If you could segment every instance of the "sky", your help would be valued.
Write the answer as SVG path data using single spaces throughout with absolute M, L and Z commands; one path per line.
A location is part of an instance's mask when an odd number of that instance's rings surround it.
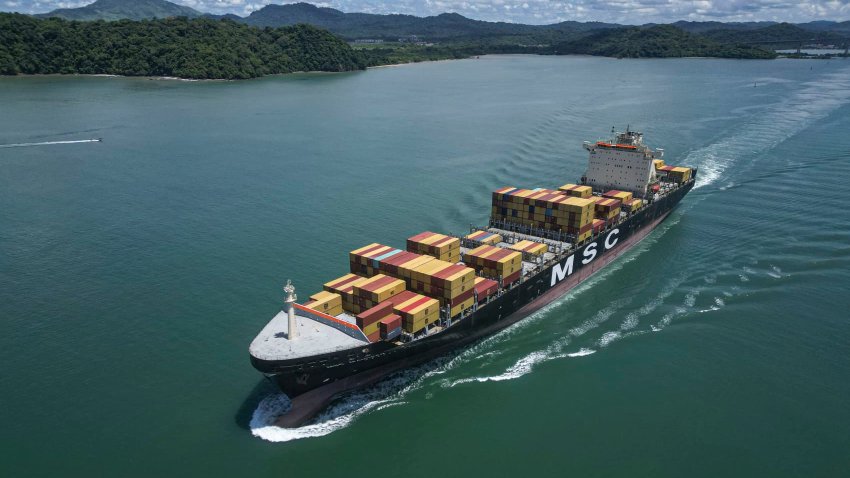
M 668 0 L 414 0 L 328 0 L 312 3 L 348 12 L 384 13 L 399 13 L 425 16 L 448 12 L 455 12 L 474 19 L 532 24 L 548 24 L 567 20 L 584 21 L 599 21 L 631 24 L 656 23 L 667 23 L 679 20 L 702 21 L 785 21 L 798 23 L 816 20 L 850 21 L 850 0 L 819 0 L 804 2 L 781 0 L 698 0 L 690 1 Z M 270 3 L 295 3 L 283 0 L 170 0 L 176 3 L 192 7 L 200 11 L 220 14 L 231 13 L 243 16 Z M 24 13 L 42 13 L 58 8 L 72 8 L 92 3 L 93 0 L 0 0 L 0 11 L 16 11 Z

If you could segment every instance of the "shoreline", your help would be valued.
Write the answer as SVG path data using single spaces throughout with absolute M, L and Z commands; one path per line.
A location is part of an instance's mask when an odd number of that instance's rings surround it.
M 464 58 L 449 58 L 434 60 L 411 61 L 409 62 L 370 66 L 366 67 L 362 70 L 338 71 L 300 71 L 270 74 L 257 77 L 241 79 L 211 78 L 186 78 L 171 76 L 137 76 L 101 73 L 93 74 L 87 74 L 73 73 L 69 74 L 55 73 L 48 73 L 5 75 L 0 75 L 0 78 L 55 77 L 123 78 L 132 79 L 144 79 L 152 81 L 210 82 L 231 82 L 248 81 L 278 76 L 286 76 L 300 74 L 328 74 L 351 73 L 376 69 L 399 67 L 425 63 L 435 63 L 475 59 L 498 56 L 547 56 L 570 57 L 601 58 L 616 60 L 664 60 L 687 59 L 722 60 L 749 60 L 764 61 L 768 59 L 706 57 L 671 57 L 621 58 L 595 55 L 579 54 L 553 55 L 543 55 L 531 53 L 493 53 L 489 54 L 474 55 Z M 812 60 L 824 59 L 824 57 L 791 57 L 780 55 L 773 59 Z M 832 58 L 842 58 L 837 56 Z

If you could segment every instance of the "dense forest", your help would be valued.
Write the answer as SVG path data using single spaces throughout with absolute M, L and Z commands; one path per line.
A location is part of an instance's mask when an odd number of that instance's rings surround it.
M 197 79 L 246 79 L 272 74 L 300 71 L 350 71 L 372 66 L 420 61 L 461 58 L 494 53 L 583 54 L 629 58 L 695 56 L 733 58 L 775 58 L 774 52 L 750 46 L 721 43 L 705 37 L 688 33 L 671 25 L 627 28 L 606 28 L 586 33 L 561 34 L 540 38 L 512 35 L 465 39 L 430 45 L 418 45 L 411 43 L 359 45 L 356 49 L 325 30 L 302 24 L 279 28 L 258 28 L 229 20 L 173 18 L 166 19 L 77 22 L 56 18 L 40 19 L 25 15 L 0 13 L 0 74 L 112 74 L 130 76 L 169 76 Z
M 578 39 L 558 44 L 554 49 L 555 54 L 582 54 L 626 58 L 704 57 L 766 59 L 775 58 L 774 52 L 750 46 L 720 43 L 698 35 L 691 34 L 671 25 L 659 25 L 654 27 L 644 28 L 640 27 L 603 30 Z
M 355 51 L 346 43 L 326 31 L 307 25 L 260 29 L 226 20 L 173 18 L 160 20 L 75 22 L 58 19 L 37 19 L 26 15 L 0 13 L 0 74 L 111 74 L 133 76 L 169 76 L 198 79 L 245 79 L 271 74 L 301 71 L 349 71 L 367 67 L 363 55 Z

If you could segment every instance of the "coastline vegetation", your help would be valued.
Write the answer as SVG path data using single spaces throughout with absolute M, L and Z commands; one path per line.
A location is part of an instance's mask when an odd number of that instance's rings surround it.
M 365 68 L 364 58 L 343 41 L 326 31 L 309 25 L 259 29 L 227 20 L 174 18 L 136 21 L 129 20 L 81 22 L 54 18 L 39 19 L 19 14 L 0 14 L 0 74 L 106 74 L 132 76 L 169 76 L 194 79 L 246 79 L 272 74 L 302 71 L 349 71 Z
M 521 35 L 459 39 L 435 44 L 399 43 L 349 44 L 325 30 L 305 24 L 275 28 L 258 28 L 226 19 L 197 18 L 189 19 L 184 17 L 135 21 L 70 21 L 57 18 L 42 19 L 20 14 L 0 13 L 0 75 L 35 74 L 103 74 L 133 76 L 162 76 L 192 79 L 247 79 L 272 74 L 311 71 L 341 72 L 363 69 L 367 67 L 424 61 L 467 58 L 487 54 L 583 54 L 627 58 L 689 57 L 693 56 L 733 58 L 776 58 L 774 52 L 755 47 L 721 43 L 668 25 L 598 30 L 569 37 L 538 38 Z

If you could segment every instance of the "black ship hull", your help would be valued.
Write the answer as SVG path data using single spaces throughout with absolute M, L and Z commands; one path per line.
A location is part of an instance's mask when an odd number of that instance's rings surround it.
M 268 361 L 251 357 L 252 365 L 275 381 L 282 391 L 291 398 L 313 391 L 312 396 L 321 389 L 327 389 L 321 400 L 325 403 L 338 393 L 369 384 L 396 371 L 420 364 L 496 332 L 532 314 L 559 298 L 630 249 L 661 223 L 695 184 L 692 179 L 664 197 L 653 202 L 615 226 L 604 231 L 570 255 L 548 265 L 540 272 L 516 284 L 491 301 L 439 333 L 401 345 L 384 342 L 365 344 L 360 348 L 286 361 Z

